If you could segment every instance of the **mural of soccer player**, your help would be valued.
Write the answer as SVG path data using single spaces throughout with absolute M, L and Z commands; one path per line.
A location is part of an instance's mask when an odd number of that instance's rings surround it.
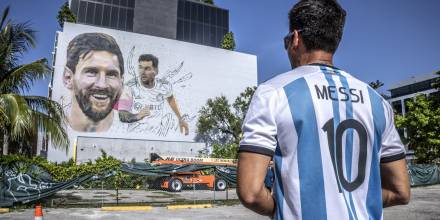
M 120 122 L 116 110 L 113 110 L 113 105 L 119 100 L 123 87 L 124 62 L 120 48 L 114 38 L 106 34 L 100 33 L 85 33 L 77 36 L 69 43 L 67 50 L 67 59 L 63 75 L 63 82 L 66 88 L 71 91 L 71 99 L 70 112 L 67 112 L 69 124 L 73 130 L 83 132 L 102 132 L 111 131 L 115 127 L 120 127 Z
M 125 90 L 118 104 L 119 115 L 121 122 L 133 123 L 129 125 L 132 130 L 137 131 L 144 129 L 157 135 L 162 136 L 166 136 L 169 130 L 174 127 L 173 115 L 169 113 L 164 113 L 164 103 L 167 102 L 177 118 L 180 132 L 187 136 L 189 132 L 188 124 L 182 117 L 175 97 L 173 94 L 172 84 L 164 79 L 156 77 L 158 74 L 158 65 L 159 61 L 157 57 L 151 54 L 142 54 L 138 60 L 138 78 L 135 85 L 131 86 L 129 90 Z

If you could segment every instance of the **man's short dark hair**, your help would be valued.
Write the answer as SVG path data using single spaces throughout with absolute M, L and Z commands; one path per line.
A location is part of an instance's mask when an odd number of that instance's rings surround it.
M 139 57 L 138 62 L 145 61 L 152 61 L 153 67 L 156 69 L 158 69 L 158 62 L 159 62 L 157 57 L 151 54 L 143 54 Z
M 106 51 L 116 55 L 118 59 L 120 71 L 122 76 L 124 72 L 124 62 L 123 58 L 122 53 L 116 41 L 112 36 L 102 33 L 86 33 L 75 36 L 75 38 L 71 40 L 68 46 L 67 51 L 67 60 L 66 65 L 74 74 L 78 63 L 80 58 L 84 58 L 86 55 L 92 51 Z
M 317 50 L 323 50 L 330 53 L 334 53 L 338 47 L 340 41 L 342 37 L 346 13 L 344 9 L 338 4 L 336 0 L 301 0 L 293 6 L 289 13 L 289 26 L 290 32 L 296 30 L 300 31 L 300 35 L 308 51 Z

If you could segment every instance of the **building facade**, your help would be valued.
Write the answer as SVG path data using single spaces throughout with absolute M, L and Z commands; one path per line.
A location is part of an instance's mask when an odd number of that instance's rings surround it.
M 408 110 L 407 101 L 413 99 L 418 95 L 422 94 L 429 95 L 433 95 L 440 96 L 440 92 L 432 87 L 432 85 L 440 76 L 434 73 L 430 74 L 422 75 L 405 80 L 402 81 L 396 84 L 389 89 L 392 97 L 388 100 L 391 105 L 396 113 L 401 115 L 405 115 Z
M 143 34 L 178 40 L 215 47 L 220 47 L 223 37 L 229 30 L 229 11 L 213 5 L 193 0 L 70 0 L 70 8 L 77 17 L 77 23 Z

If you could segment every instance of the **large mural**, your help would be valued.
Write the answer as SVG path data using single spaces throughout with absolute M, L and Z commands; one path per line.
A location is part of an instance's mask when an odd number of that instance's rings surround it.
M 224 95 L 231 101 L 248 86 L 256 85 L 257 69 L 255 56 L 231 51 L 151 36 L 77 24 L 66 23 L 63 32 L 58 33 L 57 39 L 52 99 L 58 101 L 63 107 L 68 119 L 67 128 L 72 145 L 78 136 L 133 139 L 194 142 L 198 112 L 209 98 Z M 72 148 L 66 153 L 51 146 L 48 153 L 49 159 L 62 157 L 66 159 L 73 155 Z

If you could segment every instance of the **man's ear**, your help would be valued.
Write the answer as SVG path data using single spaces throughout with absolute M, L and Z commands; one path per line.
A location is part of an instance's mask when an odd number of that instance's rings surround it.
M 300 38 L 298 30 L 294 30 L 294 34 L 292 44 L 293 47 L 296 48 L 299 46 Z
M 70 90 L 73 88 L 73 79 L 74 75 L 72 71 L 66 66 L 65 65 L 63 76 L 63 82 L 65 87 Z

